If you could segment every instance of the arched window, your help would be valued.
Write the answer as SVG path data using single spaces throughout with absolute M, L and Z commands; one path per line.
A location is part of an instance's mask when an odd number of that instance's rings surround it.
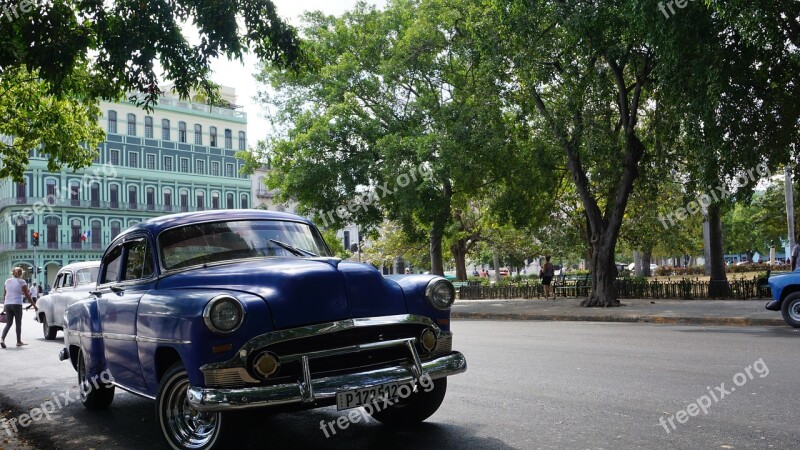
M 46 202 L 50 205 L 55 205 L 57 200 L 56 187 L 56 180 L 52 179 L 46 179 Z
M 151 139 L 153 138 L 153 118 L 150 116 L 146 116 L 145 119 L 145 137 Z
M 109 202 L 110 208 L 119 208 L 119 186 L 115 184 L 111 184 L 109 190 L 110 188 L 109 195 Z
M 212 194 L 212 203 L 211 208 L 215 210 L 220 208 L 219 193 L 215 192 L 213 193 Z
M 154 210 L 155 208 L 155 195 L 154 188 L 150 187 L 149 186 L 146 190 L 146 206 L 148 210 Z
M 242 194 L 240 198 L 240 204 L 241 204 L 240 208 L 243 209 L 247 209 L 249 208 L 249 204 L 248 197 L 246 194 Z
M 234 201 L 234 196 L 231 192 L 226 195 L 226 208 L 229 209 L 233 209 L 235 208 Z
M 80 187 L 79 182 L 73 180 L 70 184 L 70 202 L 71 206 L 80 206 Z
M 120 231 L 121 225 L 119 221 L 112 221 L 110 224 L 111 234 L 110 238 L 112 240 L 117 237 L 120 233 Z
M 228 149 L 232 149 L 232 131 L 229 129 L 225 129 L 224 133 L 225 139 L 225 148 Z
M 82 238 L 86 239 L 85 238 L 81 229 L 81 221 L 78 219 L 73 219 L 71 222 L 71 243 L 73 248 L 81 248 Z
M 164 190 L 164 203 L 165 207 L 164 208 L 166 212 L 172 211 L 172 193 L 171 189 L 167 188 L 165 189 Z
M 198 124 L 195 124 L 194 129 L 195 138 L 194 141 L 195 145 L 202 145 L 202 125 Z
M 217 128 L 213 126 L 209 128 L 210 134 L 210 146 L 213 147 L 217 147 Z
M 239 150 L 244 150 L 246 149 L 246 145 L 245 132 L 243 131 L 239 131 L 238 136 L 238 144 Z
M 162 119 L 162 140 L 171 140 L 171 138 L 170 121 L 167 119 Z
M 184 190 L 183 189 L 180 193 L 180 207 L 182 212 L 184 212 L 188 211 L 188 191 Z
M 100 207 L 100 183 L 92 183 L 90 189 L 90 206 L 96 208 Z
M 91 223 L 91 228 L 90 233 L 89 240 L 93 249 L 98 249 L 102 248 L 101 245 L 101 220 L 93 220 Z
M 204 210 L 204 194 L 202 191 L 198 191 L 196 194 L 197 210 Z
M 183 143 L 187 143 L 186 128 L 186 123 L 182 121 L 180 122 L 179 123 L 179 142 Z
M 130 136 L 136 136 L 136 118 L 135 114 L 130 113 L 128 114 L 127 115 L 127 134 Z
M 129 209 L 137 209 L 137 187 L 133 185 L 131 185 L 128 189 L 128 205 Z
M 117 115 L 115 111 L 111 110 L 109 111 L 108 112 L 108 132 L 111 133 L 117 133 Z

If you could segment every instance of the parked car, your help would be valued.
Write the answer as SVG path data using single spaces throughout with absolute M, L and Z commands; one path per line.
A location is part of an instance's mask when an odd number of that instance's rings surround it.
M 499 273 L 501 277 L 505 277 L 509 276 L 510 272 L 511 271 L 507 268 L 500 268 L 499 271 Z
M 43 334 L 46 341 L 55 339 L 58 331 L 64 328 L 64 313 L 68 306 L 77 301 L 85 298 L 89 295 L 89 291 L 95 287 L 100 261 L 90 261 L 70 264 L 61 268 L 56 275 L 53 288 L 37 301 L 37 317 L 42 326 Z
M 104 409 L 112 403 L 115 386 L 156 401 L 156 421 L 166 442 L 174 449 L 236 448 L 229 441 L 238 437 L 229 413 L 252 408 L 279 410 L 308 409 L 336 405 L 339 411 L 362 406 L 378 421 L 396 426 L 423 421 L 436 411 L 445 397 L 447 377 L 466 371 L 465 356 L 451 349 L 450 308 L 456 295 L 452 283 L 441 277 L 429 275 L 382 276 L 373 266 L 333 258 L 315 225 L 296 215 L 267 211 L 239 210 L 185 213 L 146 220 L 118 235 L 102 256 L 97 284 L 90 297 L 68 307 L 65 348 L 59 357 L 69 360 L 77 372 L 82 402 L 89 409 Z M 423 380 L 429 381 L 430 389 L 420 389 Z M 406 385 L 409 396 L 398 397 Z
M 800 271 L 792 272 L 768 277 L 768 283 L 772 293 L 773 299 L 765 305 L 765 309 L 773 311 L 781 311 L 784 320 L 788 324 L 795 328 L 800 328 Z

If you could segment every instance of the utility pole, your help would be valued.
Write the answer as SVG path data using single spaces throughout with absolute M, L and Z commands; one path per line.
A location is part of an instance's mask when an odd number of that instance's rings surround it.
M 793 186 L 791 173 L 792 169 L 791 165 L 787 164 L 784 170 L 785 172 L 785 197 L 787 217 L 789 244 L 789 253 L 794 248 L 795 242 L 794 209 L 793 204 L 794 203 L 793 196 Z

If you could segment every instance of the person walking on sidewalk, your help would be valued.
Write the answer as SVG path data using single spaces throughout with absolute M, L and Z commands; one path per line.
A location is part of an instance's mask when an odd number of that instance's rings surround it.
M 29 310 L 32 306 L 33 307 L 35 312 L 39 310 L 36 306 L 36 303 L 38 299 L 38 293 L 37 284 L 33 283 L 30 288 L 29 290 L 30 296 L 32 300 L 29 305 L 25 309 L 25 310 Z
M 4 310 L 8 319 L 7 323 L 2 333 L 2 337 L 0 340 L 0 347 L 6 348 L 5 339 L 12 325 L 16 320 L 16 326 L 17 346 L 28 345 L 21 340 L 22 312 L 23 299 L 26 298 L 32 303 L 32 299 L 27 284 L 21 277 L 23 273 L 22 267 L 13 267 L 11 274 L 12 276 L 5 281 L 4 288 Z
M 797 268 L 798 264 L 798 258 L 800 258 L 800 234 L 799 232 L 796 241 L 795 245 L 791 251 L 791 270 L 793 271 Z
M 545 263 L 542 267 L 540 271 L 540 275 L 542 278 L 542 284 L 544 288 L 544 294 L 546 301 L 552 293 L 553 297 L 555 301 L 555 297 L 553 293 L 551 284 L 554 276 L 554 268 L 550 260 L 551 258 L 548 254 L 545 258 Z

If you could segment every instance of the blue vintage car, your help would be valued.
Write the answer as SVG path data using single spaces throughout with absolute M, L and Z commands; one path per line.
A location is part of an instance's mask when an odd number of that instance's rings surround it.
M 788 324 L 795 328 L 800 328 L 800 271 L 793 272 L 769 277 L 768 282 L 774 299 L 765 305 L 766 309 L 774 311 L 781 311 L 784 319 Z
M 157 422 L 166 441 L 175 449 L 225 448 L 236 434 L 230 412 L 251 408 L 300 409 L 335 405 L 341 410 L 363 406 L 375 419 L 388 424 L 408 424 L 424 420 L 436 411 L 444 398 L 448 376 L 466 371 L 465 356 L 452 350 L 449 312 L 455 295 L 452 283 L 441 277 L 429 275 L 382 276 L 373 266 L 334 259 L 316 227 L 309 220 L 293 215 L 267 211 L 231 210 L 178 214 L 152 219 L 132 227 L 115 238 L 103 255 L 97 283 L 89 298 L 72 304 L 65 313 L 65 348 L 60 355 L 77 369 L 82 403 L 91 410 L 109 407 L 116 387 L 156 401 Z M 426 379 L 430 388 L 420 389 Z

